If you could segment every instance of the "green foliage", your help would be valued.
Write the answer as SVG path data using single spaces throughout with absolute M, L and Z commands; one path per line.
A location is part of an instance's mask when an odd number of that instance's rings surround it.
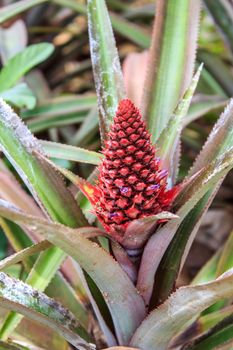
M 201 6 L 200 0 L 157 0 L 154 28 L 150 36 L 151 19 L 154 15 L 154 7 L 145 5 L 133 9 L 127 2 L 88 0 L 86 6 L 79 0 L 21 0 L 0 9 L 0 24 L 29 11 L 30 15 L 27 20 L 33 43 L 34 33 L 45 33 L 46 41 L 52 39 L 54 44 L 46 43 L 32 44 L 8 60 L 0 71 L 0 148 L 5 157 L 0 162 L 0 223 L 1 227 L 0 296 L 0 349 L 8 350 L 68 350 L 70 346 L 82 350 L 108 349 L 131 350 L 166 350 L 170 345 L 182 349 L 214 349 L 232 339 L 232 306 L 228 305 L 233 296 L 232 233 L 225 244 L 200 271 L 189 286 L 177 288 L 177 282 L 200 224 L 224 179 L 233 166 L 233 101 L 227 102 L 233 91 L 233 78 L 229 67 L 232 63 L 231 5 L 221 0 L 205 2 L 230 50 L 218 56 L 214 52 L 221 52 L 222 44 L 215 50 L 203 36 L 197 56 L 199 62 L 204 62 L 193 77 Z M 110 233 L 100 228 L 90 203 L 96 202 L 98 187 L 94 166 L 100 165 L 104 155 L 97 150 L 104 145 L 119 102 L 128 94 L 132 95 L 141 98 L 142 111 L 163 169 L 167 170 L 169 175 L 168 188 L 174 187 L 175 197 L 170 210 L 133 221 L 127 226 L 121 244 L 113 240 Z M 132 61 L 133 72 L 131 90 L 124 83 L 120 60 L 127 52 L 148 48 L 152 42 L 147 61 Z M 189 165 L 193 156 L 186 144 L 187 140 L 198 148 L 209 132 L 208 122 L 215 125 L 189 172 L 184 164 L 180 145 L 182 137 Z M 35 25 L 46 8 L 48 27 Z M 29 72 L 52 55 L 54 57 L 36 72 Z M 90 69 L 92 64 L 96 95 L 91 90 Z M 177 184 L 181 164 L 186 177 Z M 87 52 L 85 29 L 89 35 L 90 59 Z M 114 36 L 113 28 L 119 40 L 119 57 Z M 215 28 L 213 24 L 206 37 L 211 39 Z M 8 243 L 15 252 L 7 257 Z M 42 135 L 43 140 L 36 139 L 31 132 Z M 217 122 L 218 111 L 227 105 Z M 80 50 L 85 61 L 78 63 Z M 74 185 L 85 194 L 75 193 Z M 3 100 L 16 107 L 15 112 Z M 61 8 L 68 8 L 68 12 L 59 12 Z M 65 182 L 62 176 L 66 177 L 73 185 Z M 131 44 L 123 46 L 126 38 Z M 205 114 L 204 122 L 197 120 Z M 139 97 L 137 89 L 143 91 Z M 24 323 L 27 331 L 23 333 Z

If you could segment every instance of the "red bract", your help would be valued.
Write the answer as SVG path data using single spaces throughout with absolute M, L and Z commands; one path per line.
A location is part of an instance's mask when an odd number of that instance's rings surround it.
M 95 213 L 107 232 L 120 242 L 123 237 L 128 224 L 134 220 L 157 214 L 168 209 L 174 197 L 174 190 L 167 191 L 167 171 L 161 168 L 160 163 L 160 159 L 156 157 L 156 150 L 150 141 L 150 137 L 145 124 L 139 111 L 130 100 L 126 99 L 120 102 L 115 118 L 108 136 L 108 140 L 103 151 L 105 157 L 99 167 L 99 174 L 94 193 L 95 200 L 93 201 Z

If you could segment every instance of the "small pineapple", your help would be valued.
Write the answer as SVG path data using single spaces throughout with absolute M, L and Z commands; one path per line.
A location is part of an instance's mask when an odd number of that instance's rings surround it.
M 94 193 L 95 193 L 92 203 L 94 206 L 95 213 L 107 232 L 116 240 L 121 241 L 128 225 L 132 220 L 139 219 L 153 215 L 169 209 L 175 193 L 174 189 L 167 190 L 167 170 L 161 169 L 160 158 L 156 157 L 156 150 L 150 141 L 150 137 L 145 124 L 139 111 L 129 99 L 125 99 L 120 102 L 103 151 L 105 156 L 99 168 L 99 174 Z

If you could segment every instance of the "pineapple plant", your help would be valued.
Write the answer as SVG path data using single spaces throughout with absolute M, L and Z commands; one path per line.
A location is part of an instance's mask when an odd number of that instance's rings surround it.
M 23 322 L 27 322 L 27 330 L 36 321 L 35 337 L 49 329 L 49 345 L 39 339 L 40 348 L 57 350 L 74 348 L 82 350 L 107 349 L 118 350 L 213 349 L 223 345 L 230 350 L 233 337 L 232 322 L 233 270 L 230 265 L 232 237 L 230 236 L 225 246 L 204 266 L 190 286 L 177 287 L 177 280 L 200 224 L 223 180 L 233 166 L 232 136 L 233 104 L 231 99 L 218 120 L 189 172 L 182 181 L 177 181 L 180 161 L 180 140 L 189 108 L 203 68 L 202 63 L 193 76 L 201 4 L 200 0 L 157 0 L 155 20 L 141 106 L 136 106 L 126 95 L 119 59 L 111 24 L 116 24 L 116 17 L 110 17 L 104 1 L 88 0 L 86 9 L 74 1 L 51 1 L 79 11 L 87 11 L 90 49 L 98 103 L 99 121 L 102 149 L 99 153 L 72 146 L 38 141 L 16 113 L 3 99 L 15 105 L 8 95 L 3 93 L 0 103 L 0 148 L 8 161 L 1 164 L 1 176 L 0 223 L 16 252 L 0 262 L 0 306 L 9 311 L 3 320 L 0 330 L 0 348 L 14 350 L 39 348 L 31 342 L 15 340 L 15 333 L 20 332 Z M 86 180 L 49 158 L 56 159 L 56 152 L 68 155 L 68 159 L 84 160 L 98 166 Z M 43 1 L 22 0 L 0 11 L 2 21 Z M 22 276 L 13 277 L 8 268 L 22 261 L 24 265 Z M 0 72 L 0 84 L 15 64 L 13 59 Z M 10 163 L 31 194 L 21 187 L 10 171 Z M 63 179 L 73 182 L 79 192 L 74 196 Z M 7 183 L 14 187 L 13 193 L 7 188 Z M 199 330 L 203 323 L 206 330 Z M 2 90 L 10 88 L 6 84 Z

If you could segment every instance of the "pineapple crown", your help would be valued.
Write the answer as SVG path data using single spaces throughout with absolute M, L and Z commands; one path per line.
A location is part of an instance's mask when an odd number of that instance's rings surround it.
M 115 239 L 120 242 L 123 238 L 128 225 L 133 221 L 157 214 L 163 211 L 168 210 L 174 197 L 175 193 L 174 189 L 167 191 L 167 170 L 162 169 L 160 158 L 156 157 L 156 149 L 152 144 L 145 124 L 139 111 L 129 99 L 125 99 L 120 102 L 103 151 L 105 157 L 98 169 L 99 173 L 96 183 L 93 196 L 91 201 L 95 212 L 98 218 L 107 232 Z

